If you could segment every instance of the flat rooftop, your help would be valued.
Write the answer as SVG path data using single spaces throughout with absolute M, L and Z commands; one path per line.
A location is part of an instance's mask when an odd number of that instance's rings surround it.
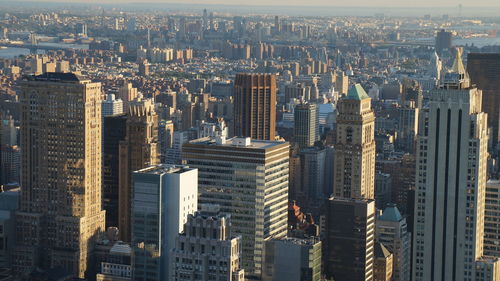
M 189 142 L 190 144 L 209 145 L 225 147 L 236 147 L 247 148 L 262 149 L 266 149 L 274 147 L 280 145 L 287 143 L 283 141 L 277 141 L 259 140 L 247 138 L 235 137 L 224 140 L 226 141 L 221 141 L 211 137 L 206 137 L 204 138 L 196 139 Z
M 188 167 L 190 166 L 180 165 L 163 164 L 159 164 L 157 165 L 151 166 L 134 172 L 134 173 L 151 174 L 156 174 L 158 175 L 168 173 L 166 174 L 171 174 L 175 173 L 179 174 L 187 171 L 194 170 L 191 168 Z

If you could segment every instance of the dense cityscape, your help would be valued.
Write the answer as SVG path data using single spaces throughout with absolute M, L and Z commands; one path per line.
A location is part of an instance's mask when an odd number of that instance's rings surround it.
M 443 13 L 437 10 L 392 13 L 338 10 L 333 16 L 314 10 L 272 9 L 216 5 L 81 4 L 0 2 L 0 281 L 32 280 L 37 281 L 189 281 L 500 281 L 500 16 L 499 9 L 477 14 L 461 4 Z

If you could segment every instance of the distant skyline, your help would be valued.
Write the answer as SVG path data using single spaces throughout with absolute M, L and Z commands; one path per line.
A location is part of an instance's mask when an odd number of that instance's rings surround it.
M 40 0 L 36 1 L 24 0 L 19 0 L 15 1 L 9 0 L 0 0 L 0 2 L 42 2 L 65 3 L 110 4 L 139 4 L 143 5 L 152 4 L 188 4 L 211 5 L 228 5 L 233 6 L 237 5 L 252 6 L 278 6 L 283 5 L 284 7 L 295 6 L 310 6 L 349 7 L 400 7 L 404 8 L 419 7 L 454 7 L 461 4 L 465 7 L 500 7 L 500 1 L 496 0 L 424 0 L 407 2 L 399 0 L 358 0 L 342 1 L 320 0 L 276 0 L 272 1 L 264 0 L 254 0 L 250 1 L 246 0 L 147 0 L 143 1 L 137 0 Z

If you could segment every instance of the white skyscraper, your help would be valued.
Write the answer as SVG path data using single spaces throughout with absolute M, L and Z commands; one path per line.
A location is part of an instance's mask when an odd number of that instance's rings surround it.
M 114 94 L 107 94 L 106 99 L 102 101 L 102 117 L 116 115 L 124 113 L 124 104 L 122 100 L 120 99 L 116 99 Z
M 481 90 L 471 87 L 460 57 L 460 52 L 458 52 L 451 71 L 445 75 L 439 88 L 431 92 L 429 104 L 421 114 L 417 140 L 417 166 L 416 181 L 414 239 L 413 244 L 413 281 L 471 281 L 475 280 L 476 262 L 483 256 L 483 240 L 486 174 L 487 170 L 487 144 L 488 140 L 487 117 L 481 108 Z
M 177 235 L 184 230 L 184 225 L 187 221 L 188 215 L 192 214 L 197 210 L 198 188 L 198 170 L 183 166 L 160 164 L 133 172 L 133 187 L 131 220 L 133 257 L 133 280 L 168 280 L 168 274 L 170 250 L 174 248 Z

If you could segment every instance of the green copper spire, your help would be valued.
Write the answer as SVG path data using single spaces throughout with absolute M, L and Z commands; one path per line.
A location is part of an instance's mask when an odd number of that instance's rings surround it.
M 347 99 L 360 100 L 370 98 L 363 88 L 360 84 L 353 84 L 355 85 L 351 86 L 346 97 Z

